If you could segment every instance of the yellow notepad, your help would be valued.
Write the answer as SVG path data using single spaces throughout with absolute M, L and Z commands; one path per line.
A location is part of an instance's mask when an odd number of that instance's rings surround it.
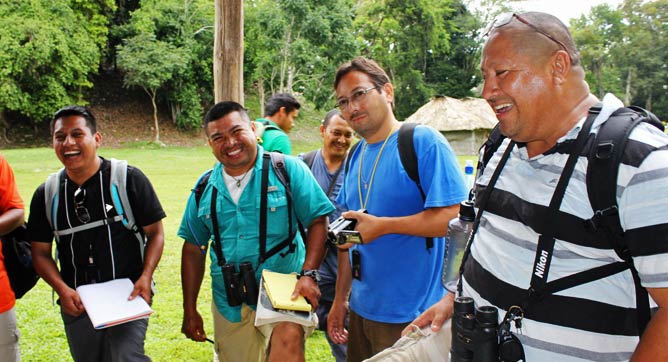
M 301 294 L 297 299 L 292 300 L 291 297 L 297 282 L 297 274 L 286 274 L 274 272 L 265 269 L 262 272 L 263 283 L 273 307 L 276 309 L 292 310 L 310 312 L 311 310 L 311 306 Z

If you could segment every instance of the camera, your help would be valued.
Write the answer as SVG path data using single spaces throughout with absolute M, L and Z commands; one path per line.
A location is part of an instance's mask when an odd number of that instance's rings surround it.
M 239 264 L 239 271 L 237 272 L 234 264 L 227 263 L 222 266 L 222 272 L 228 303 L 231 306 L 238 306 L 245 302 L 246 304 L 251 305 L 257 304 L 257 301 L 259 292 L 257 283 L 252 265 L 249 261 Z
M 341 216 L 330 224 L 328 230 L 327 239 L 331 244 L 340 245 L 350 243 L 363 244 L 363 240 L 359 232 L 354 230 L 357 220 L 355 219 L 346 219 L 342 216 Z M 357 211 L 360 212 L 367 213 L 366 209 L 361 209 Z
M 509 328 L 510 324 L 506 317 L 500 326 L 498 320 L 498 310 L 492 306 L 481 306 L 475 310 L 473 299 L 468 297 L 456 297 L 454 303 L 454 311 L 451 324 L 452 332 L 452 340 L 450 353 L 452 362 L 467 362 L 471 361 L 478 362 L 511 362 L 520 361 L 525 359 L 522 345 L 515 335 L 510 332 Z

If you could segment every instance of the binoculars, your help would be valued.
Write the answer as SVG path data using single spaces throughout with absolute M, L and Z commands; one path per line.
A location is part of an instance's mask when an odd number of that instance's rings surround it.
M 253 268 L 251 262 L 246 262 L 239 264 L 239 271 L 237 272 L 234 264 L 227 263 L 222 266 L 222 271 L 227 298 L 229 306 L 237 306 L 243 303 L 250 305 L 258 304 L 257 303 L 259 291 Z

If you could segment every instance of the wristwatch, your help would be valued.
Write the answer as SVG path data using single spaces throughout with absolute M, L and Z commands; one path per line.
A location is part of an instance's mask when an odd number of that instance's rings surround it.
M 318 269 L 312 269 L 310 270 L 302 270 L 298 277 L 300 278 L 304 276 L 310 277 L 311 278 L 317 283 L 319 283 L 322 279 Z

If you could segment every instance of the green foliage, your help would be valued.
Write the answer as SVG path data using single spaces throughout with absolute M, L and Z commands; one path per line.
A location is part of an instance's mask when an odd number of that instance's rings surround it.
M 173 121 L 181 128 L 190 129 L 199 125 L 203 111 L 202 105 L 212 102 L 212 82 L 213 12 L 213 1 L 197 0 L 148 0 L 142 2 L 141 8 L 132 12 L 130 23 L 116 27 L 115 32 L 126 37 L 151 36 L 157 41 L 168 45 L 173 49 L 177 49 L 180 65 L 171 71 L 171 76 L 163 82 L 164 91 L 163 98 L 170 108 Z
M 460 1 L 426 0 L 386 0 L 380 1 L 362 0 L 354 23 L 359 35 L 366 46 L 363 54 L 376 60 L 384 67 L 395 86 L 396 102 L 395 112 L 400 119 L 407 117 L 436 93 L 452 96 L 464 96 L 471 95 L 471 90 L 475 84 L 476 45 L 472 35 L 478 24 Z M 455 51 L 464 51 L 457 55 Z
M 74 11 L 66 0 L 37 0 L 33 1 L 4 2 L 0 3 L 0 16 L 3 20 L 3 24 L 0 28 L 0 104 L 0 111 L 7 110 L 15 111 L 38 122 L 46 120 L 57 109 L 67 104 L 84 102 L 81 90 L 93 86 L 87 77 L 97 71 L 100 55 L 100 51 L 97 45 L 103 36 L 102 31 L 92 34 L 88 28 L 80 26 L 88 20 L 82 14 Z
M 332 82 L 337 66 L 357 55 L 360 45 L 351 32 L 352 24 L 352 5 L 350 0 L 337 0 L 324 2 L 316 0 L 251 0 L 245 2 L 245 76 L 247 87 L 254 85 L 263 93 L 289 92 L 301 94 L 319 108 L 324 109 L 333 105 Z

